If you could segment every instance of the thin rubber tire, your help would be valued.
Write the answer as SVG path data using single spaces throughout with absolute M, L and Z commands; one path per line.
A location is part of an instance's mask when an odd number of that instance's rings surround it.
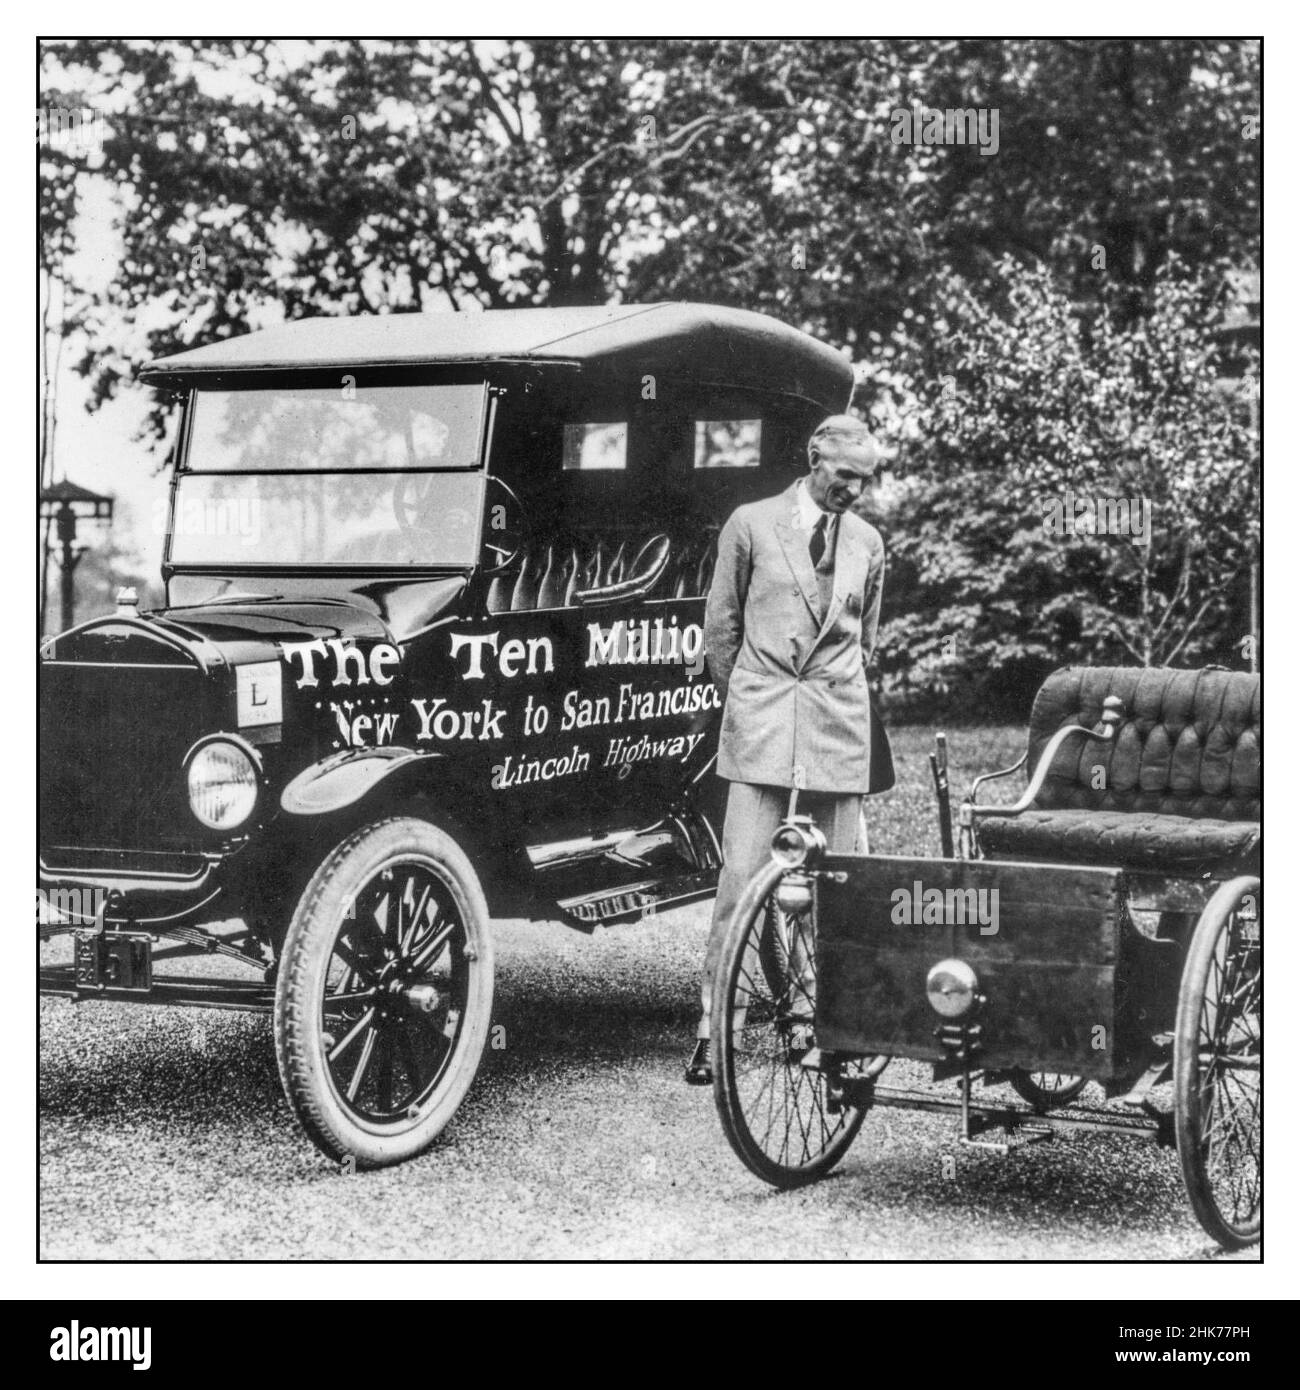
M 276 986 L 274 1029 L 277 1059 L 286 1095 L 306 1133 L 331 1158 L 368 1169 L 402 1161 L 428 1149 L 456 1113 L 477 1073 L 490 1027 L 494 970 L 486 904 L 479 881 L 464 853 L 442 830 L 413 816 L 373 822 L 347 837 L 321 863 L 299 901 L 285 939 Z
M 1036 1110 L 1043 1112 L 1066 1106 L 1079 1096 L 1087 1085 L 1087 1078 L 1066 1074 L 1016 1069 L 1009 1079 L 1014 1090 Z M 1039 1078 L 1053 1078 L 1056 1084 L 1045 1084 Z
M 774 955 L 761 938 L 771 924 L 768 899 L 782 876 L 782 868 L 772 863 L 755 876 L 740 899 L 725 940 L 714 985 L 711 1014 L 711 1053 L 715 1100 L 727 1139 L 742 1162 L 761 1179 L 779 1188 L 799 1187 L 826 1175 L 847 1152 L 863 1123 L 866 1111 L 845 1104 L 838 1112 L 828 1111 L 827 1076 L 799 1065 L 813 1043 L 808 978 L 816 985 L 811 930 L 804 954 L 804 982 L 792 981 L 789 989 L 774 989 L 769 979 Z M 791 998 L 800 993 L 806 1017 L 792 1023 Z
M 1175 1137 L 1190 1203 L 1204 1229 L 1222 1246 L 1236 1250 L 1258 1242 L 1262 1226 L 1262 1128 L 1260 994 L 1263 915 L 1259 878 L 1241 877 L 1220 886 L 1198 920 L 1181 977 L 1174 1046 Z M 1255 927 L 1247 930 L 1248 917 L 1242 916 L 1242 898 L 1253 899 Z

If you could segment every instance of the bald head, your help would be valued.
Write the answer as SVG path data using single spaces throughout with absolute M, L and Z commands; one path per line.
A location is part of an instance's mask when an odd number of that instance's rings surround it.
M 826 512 L 842 513 L 855 503 L 874 476 L 880 460 L 880 450 L 869 430 L 860 420 L 848 415 L 833 415 L 822 421 L 813 432 L 808 443 L 809 464 L 808 489 L 815 503 Z

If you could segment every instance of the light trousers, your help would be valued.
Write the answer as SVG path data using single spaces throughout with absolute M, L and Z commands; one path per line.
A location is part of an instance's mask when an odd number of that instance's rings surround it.
M 757 872 L 768 862 L 773 834 L 788 815 L 791 789 L 734 782 L 730 784 L 722 842 L 723 861 L 705 958 L 701 990 L 701 1016 L 696 1035 L 701 1038 L 709 1037 L 713 985 L 728 928 L 743 891 Z M 862 796 L 800 790 L 795 812 L 811 816 L 824 836 L 831 853 L 866 852 L 865 829 L 862 813 Z

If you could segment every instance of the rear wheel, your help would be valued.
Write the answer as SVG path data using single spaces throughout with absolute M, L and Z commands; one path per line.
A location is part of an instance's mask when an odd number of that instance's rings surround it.
M 723 949 L 714 988 L 711 1027 L 715 1099 L 729 1143 L 748 1168 L 766 1181 L 782 1188 L 799 1186 L 826 1174 L 847 1151 L 863 1122 L 866 1111 L 843 1103 L 837 1109 L 830 1093 L 830 1078 L 824 1071 L 802 1065 L 812 1054 L 816 977 L 814 909 L 791 913 L 777 904 L 775 894 L 784 871 L 772 864 L 755 877 L 740 900 Z M 837 1064 L 846 1077 L 873 1075 L 883 1067 L 883 1058 Z
M 307 1133 L 334 1159 L 352 1157 L 361 1168 L 400 1162 L 429 1146 L 456 1112 L 477 1072 L 489 1029 L 493 987 L 493 964 L 483 892 L 465 854 L 441 830 L 416 818 L 393 818 L 361 828 L 333 850 L 310 880 L 288 928 L 278 973 L 274 1019 L 277 1059 L 286 1093 Z
M 1049 1072 L 1017 1070 L 1010 1075 L 1010 1084 L 1021 1097 L 1037 1110 L 1044 1111 L 1061 1107 L 1070 1103 L 1080 1095 L 1087 1083 L 1087 1078 L 1066 1074 Z
M 1224 1247 L 1239 1248 L 1255 1243 L 1260 1238 L 1262 1201 L 1261 991 L 1262 899 L 1259 878 L 1241 877 L 1218 888 L 1196 926 L 1181 978 L 1174 1046 L 1175 1132 L 1185 1183 L 1193 1209 L 1206 1231 Z

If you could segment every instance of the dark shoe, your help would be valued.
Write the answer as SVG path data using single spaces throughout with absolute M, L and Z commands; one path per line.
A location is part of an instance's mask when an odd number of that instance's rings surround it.
M 698 1039 L 685 1071 L 685 1080 L 688 1085 L 697 1086 L 712 1086 L 713 1076 L 709 1058 L 710 1043 L 708 1039 Z

